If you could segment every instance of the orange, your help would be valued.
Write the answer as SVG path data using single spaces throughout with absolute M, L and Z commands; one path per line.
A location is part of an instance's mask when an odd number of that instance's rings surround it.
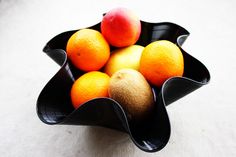
M 150 83 L 159 87 L 168 79 L 171 77 L 178 76 L 182 76 L 184 71 L 184 61 L 182 53 L 178 46 L 171 42 L 166 40 L 159 40 L 161 41 L 156 41 L 151 43 L 145 47 L 142 53 L 140 61 L 140 71 L 144 76 Z
M 84 74 L 77 79 L 72 86 L 71 91 L 71 100 L 74 107 L 75 108 L 77 108 L 84 103 L 89 100 L 94 98 L 101 97 L 108 97 L 108 89 L 110 77 L 106 74 L 98 71 L 93 71 Z
M 117 71 L 126 68 L 130 68 L 138 71 L 139 69 L 139 64 L 141 55 L 144 48 L 143 46 L 137 45 L 133 45 L 126 47 L 117 49 L 113 51 L 106 65 L 105 64 L 105 69 L 104 71 L 110 76 Z
M 68 57 L 71 61 L 73 65 L 79 69 L 87 72 L 90 71 L 94 71 L 98 70 L 103 67 L 108 60 L 110 55 L 110 49 L 109 45 L 101 33 L 95 30 L 89 29 L 81 29 L 73 34 L 69 39 L 67 43 L 66 50 Z

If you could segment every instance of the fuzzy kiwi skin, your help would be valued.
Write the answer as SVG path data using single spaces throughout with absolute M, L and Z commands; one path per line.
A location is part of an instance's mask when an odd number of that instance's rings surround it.
M 123 108 L 128 116 L 129 120 L 141 120 L 147 118 L 147 117 L 152 111 L 154 107 L 154 96 L 152 90 L 150 86 L 144 77 L 141 73 L 135 70 L 131 69 L 122 69 L 113 74 L 110 80 L 109 86 L 108 89 L 109 97 L 113 99 L 119 103 Z

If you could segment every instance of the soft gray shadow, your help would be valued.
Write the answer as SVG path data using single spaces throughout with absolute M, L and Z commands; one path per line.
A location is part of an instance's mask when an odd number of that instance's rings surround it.
M 133 154 L 135 150 L 135 146 L 132 142 L 128 134 L 110 129 L 99 127 L 95 127 L 92 126 L 88 127 L 84 136 L 84 140 L 86 140 L 86 144 L 89 149 L 87 156 L 99 157 L 103 157 L 124 156 L 129 156 Z

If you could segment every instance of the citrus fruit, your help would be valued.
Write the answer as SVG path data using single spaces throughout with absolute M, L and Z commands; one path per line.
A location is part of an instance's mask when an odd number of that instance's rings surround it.
M 101 31 L 104 36 L 108 42 L 112 45 L 116 47 L 123 47 L 133 45 L 138 39 L 140 35 L 141 29 L 141 23 L 138 17 L 131 11 L 125 8 L 115 8 L 106 13 L 101 23 Z
M 117 49 L 112 52 L 110 57 L 105 67 L 104 71 L 110 76 L 112 76 L 112 74 L 121 69 L 127 68 L 131 68 L 135 70 L 139 70 L 139 65 L 141 54 L 144 48 L 143 46 L 136 45 L 132 45 L 124 48 L 121 48 Z
M 140 120 L 144 119 L 149 115 L 152 110 L 154 106 L 154 98 L 152 90 L 150 86 L 144 77 L 141 73 L 135 70 L 131 69 L 122 69 L 113 74 L 110 80 L 108 91 L 110 97 L 118 102 L 123 107 L 127 114 L 130 119 L 135 120 Z
M 91 99 L 99 97 L 108 97 L 108 87 L 110 78 L 107 74 L 97 71 L 94 71 L 86 73 L 78 78 L 74 83 L 71 89 L 71 100 L 74 107 L 75 108 L 77 108 L 82 104 Z
M 182 76 L 184 71 L 184 61 L 182 53 L 180 49 L 173 43 L 169 41 L 165 40 L 159 40 L 161 41 L 156 41 L 151 43 L 145 47 L 142 53 L 140 61 L 140 71 L 144 76 L 150 83 L 159 87 L 165 82 L 168 78 L 176 76 Z
M 69 59 L 70 59 L 73 65 L 79 69 L 87 72 L 90 71 L 94 71 L 98 70 L 103 67 L 109 58 L 110 54 L 110 49 L 109 45 L 101 33 L 95 30 L 89 29 L 81 29 L 73 34 L 69 39 L 66 47 L 66 51 Z

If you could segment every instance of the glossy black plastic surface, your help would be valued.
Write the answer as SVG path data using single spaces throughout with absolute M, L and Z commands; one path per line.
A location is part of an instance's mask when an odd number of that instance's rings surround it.
M 142 28 L 140 37 L 136 44 L 145 46 L 154 41 L 163 39 L 171 41 L 179 46 L 183 54 L 185 64 L 183 77 L 173 77 L 166 81 L 160 89 L 153 87 L 156 98 L 155 109 L 149 119 L 139 124 L 135 124 L 128 120 L 126 114 L 120 105 L 115 101 L 109 98 L 98 98 L 88 101 L 75 111 L 72 106 L 70 98 L 70 90 L 73 83 L 83 72 L 76 69 L 67 58 L 65 49 L 68 38 L 77 30 L 62 33 L 56 36 L 47 43 L 43 50 L 50 57 L 58 64 L 62 67 L 60 69 L 46 85 L 41 92 L 38 98 L 37 105 L 37 113 L 42 122 L 49 124 L 82 125 L 89 125 L 100 126 L 110 128 L 128 133 L 135 144 L 142 150 L 148 152 L 155 152 L 163 148 L 167 143 L 169 139 L 171 130 L 168 116 L 166 106 L 204 85 L 208 83 L 210 79 L 210 75 L 207 69 L 203 64 L 183 50 L 181 46 L 189 35 L 189 32 L 180 26 L 172 23 L 149 23 L 141 21 Z M 89 27 L 100 31 L 100 23 L 99 23 L 91 27 Z

